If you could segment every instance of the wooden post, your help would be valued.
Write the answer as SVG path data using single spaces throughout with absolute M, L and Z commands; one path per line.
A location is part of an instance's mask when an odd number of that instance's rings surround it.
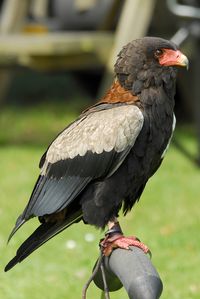
M 7 0 L 3 2 L 1 10 L 0 19 L 0 34 L 16 33 L 16 32 L 20 31 L 23 25 L 24 21 L 27 11 L 29 3 L 29 0 L 20 0 L 20 4 L 18 0 Z M 8 70 L 0 70 L 0 102 L 1 104 L 4 100 L 12 77 L 12 71 Z
M 4 34 L 11 33 L 19 32 L 24 22 L 25 17 L 29 6 L 30 0 L 20 0 L 20 4 L 18 0 L 7 0 L 3 2 L 1 11 L 0 20 L 0 34 Z
M 35 0 L 31 3 L 31 7 L 30 9 L 32 13 L 35 18 L 45 18 L 47 16 L 48 8 L 48 4 L 49 0 Z

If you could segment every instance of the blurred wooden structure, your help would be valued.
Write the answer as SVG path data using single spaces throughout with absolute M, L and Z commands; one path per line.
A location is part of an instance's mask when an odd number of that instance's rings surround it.
M 18 0 L 5 0 L 3 4 L 0 17 L 0 66 L 11 66 L 15 64 L 43 70 L 77 69 L 90 68 L 105 66 L 108 70 L 112 70 L 113 61 L 115 61 L 117 53 L 124 43 L 132 39 L 142 36 L 146 33 L 152 15 L 153 5 L 155 0 L 124 0 L 124 3 L 116 31 L 114 32 L 104 30 L 81 32 L 75 31 L 71 32 L 67 31 L 59 32 L 49 32 L 45 26 L 40 24 L 36 25 L 32 28 L 26 26 L 26 18 L 31 6 L 31 10 L 36 14 L 44 17 L 47 13 L 47 8 L 48 0 L 37 0 L 33 1 L 27 0 L 20 0 L 20 8 Z

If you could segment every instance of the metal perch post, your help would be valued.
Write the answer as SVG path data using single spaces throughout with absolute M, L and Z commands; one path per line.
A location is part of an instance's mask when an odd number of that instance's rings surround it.
M 150 259 L 141 249 L 132 246 L 131 250 L 117 249 L 113 251 L 110 257 L 103 257 L 103 261 L 105 268 L 105 273 L 106 281 L 109 292 L 115 291 L 119 289 L 123 286 L 126 290 L 130 299 L 158 299 L 162 293 L 163 285 L 158 273 L 152 263 Z M 99 267 L 98 270 L 93 279 L 93 280 L 97 287 L 104 291 L 105 287 L 105 284 L 102 277 L 102 273 Z

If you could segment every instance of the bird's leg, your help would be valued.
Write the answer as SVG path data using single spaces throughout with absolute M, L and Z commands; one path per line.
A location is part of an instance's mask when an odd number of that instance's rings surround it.
M 129 237 L 124 236 L 117 218 L 114 218 L 114 219 L 108 222 L 108 230 L 105 235 L 105 238 L 100 241 L 100 246 L 104 256 L 108 256 L 112 253 L 113 249 L 117 248 L 126 249 L 130 249 L 130 246 L 135 246 L 141 249 L 146 253 L 150 253 L 150 251 L 146 245 L 142 243 L 139 239 L 133 236 Z

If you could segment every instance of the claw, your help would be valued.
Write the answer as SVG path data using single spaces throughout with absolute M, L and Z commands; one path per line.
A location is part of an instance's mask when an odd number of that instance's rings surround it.
M 109 256 L 115 248 L 118 248 L 130 250 L 130 247 L 133 246 L 137 247 L 144 251 L 146 253 L 150 253 L 150 251 L 148 247 L 137 239 L 136 237 L 126 237 L 121 234 L 117 234 L 113 236 L 106 236 L 105 239 L 104 239 L 100 241 L 100 245 L 102 249 L 102 251 L 105 256 Z

